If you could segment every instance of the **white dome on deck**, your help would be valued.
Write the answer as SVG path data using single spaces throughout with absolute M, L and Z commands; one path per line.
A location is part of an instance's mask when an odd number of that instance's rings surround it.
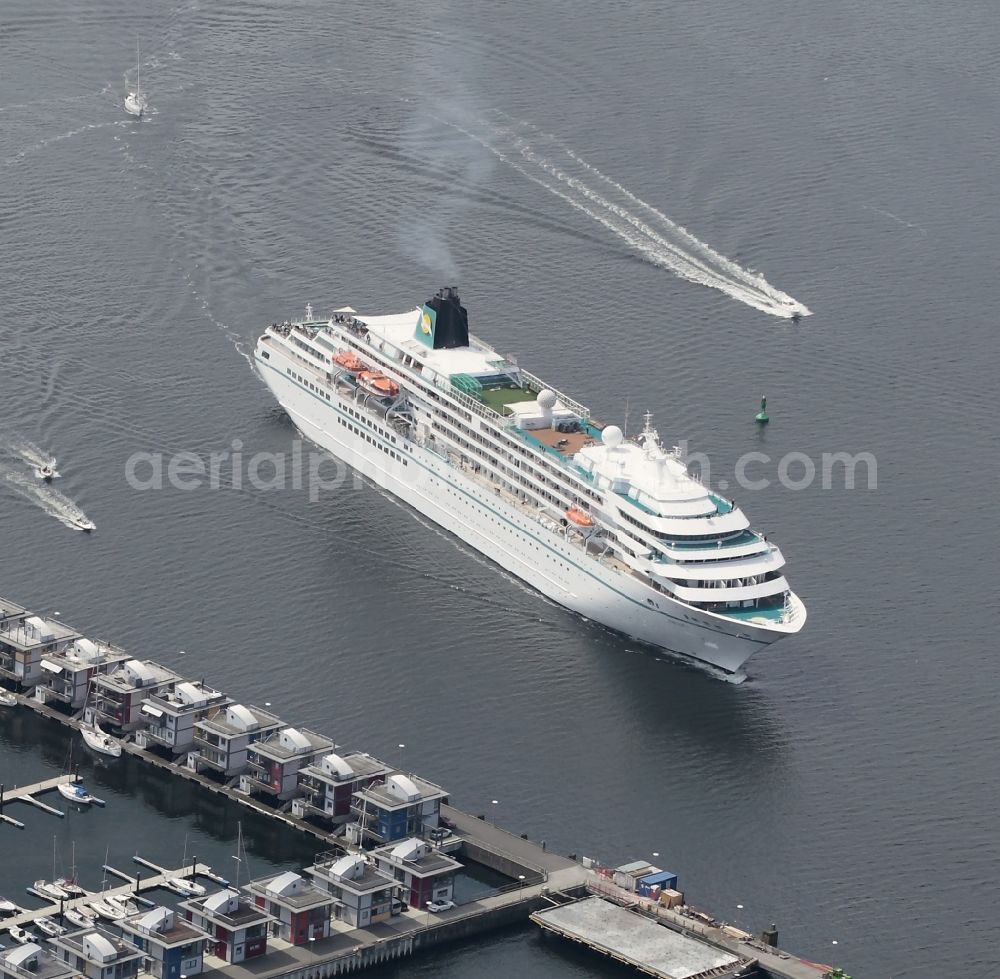
M 610 425 L 603 429 L 602 434 L 602 440 L 605 445 L 610 448 L 614 448 L 620 445 L 623 440 L 623 432 L 618 426 Z

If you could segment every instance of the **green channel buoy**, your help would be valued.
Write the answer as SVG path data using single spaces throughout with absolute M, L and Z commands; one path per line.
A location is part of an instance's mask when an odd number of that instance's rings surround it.
M 760 424 L 767 424 L 769 421 L 769 417 L 766 411 L 766 396 L 761 398 L 760 410 L 755 417 L 755 421 Z

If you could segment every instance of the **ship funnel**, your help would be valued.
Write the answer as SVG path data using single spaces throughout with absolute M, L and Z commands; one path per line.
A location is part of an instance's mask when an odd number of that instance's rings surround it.
M 415 333 L 417 339 L 435 349 L 465 347 L 469 346 L 468 314 L 466 309 L 461 304 L 456 287 L 444 287 L 423 306 Z

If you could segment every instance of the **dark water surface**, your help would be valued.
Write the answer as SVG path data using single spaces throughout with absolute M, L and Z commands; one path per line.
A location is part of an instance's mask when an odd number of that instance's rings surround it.
M 995 3 L 736 3 L 362 4 L 268 0 L 142 4 L 8 0 L 0 11 L 0 323 L 3 412 L 0 422 L 0 592 L 226 689 L 442 782 L 465 809 L 497 808 L 497 820 L 559 848 L 617 861 L 660 854 L 693 901 L 756 930 L 775 920 L 788 946 L 864 977 L 996 977 L 998 837 L 993 776 L 1000 732 L 994 628 L 996 569 L 996 165 L 1000 20 Z M 347 488 L 313 502 L 298 489 L 134 492 L 123 477 L 129 454 L 141 451 L 289 451 L 294 435 L 246 359 L 261 326 L 313 303 L 388 312 L 414 307 L 448 279 L 459 283 L 475 330 L 612 421 L 650 408 L 666 441 L 687 437 L 727 480 L 743 452 L 872 452 L 878 460 L 878 490 L 729 490 L 788 556 L 790 581 L 811 609 L 807 631 L 750 661 L 751 680 L 737 688 L 659 658 L 549 605 L 370 487 Z M 94 866 L 108 845 L 120 864 L 137 849 L 172 860 L 188 845 L 221 865 L 233 851 L 234 814 L 188 809 L 149 776 L 105 774 L 108 809 L 56 821 L 31 812 L 25 834 L 2 829 L 1 892 L 46 873 L 54 831 L 64 860 L 74 839 Z M 523 930 L 404 964 L 398 975 L 567 977 L 621 974 Z M 670 269 L 697 249 L 643 203 L 814 312 L 797 326 L 754 307 L 731 269 L 721 291 L 682 280 Z M 58 736 L 27 752 L 10 733 L 0 746 L 2 779 L 21 782 L 62 763 Z M 23 459 L 25 439 L 60 458 L 62 501 L 34 487 Z M 133 78 L 136 31 L 152 113 L 139 125 L 124 117 L 119 102 Z M 296 864 L 296 846 L 254 829 L 253 866 Z M 87 538 L 59 521 L 74 505 L 99 525 Z M 764 391 L 774 420 L 763 433 L 751 421 Z

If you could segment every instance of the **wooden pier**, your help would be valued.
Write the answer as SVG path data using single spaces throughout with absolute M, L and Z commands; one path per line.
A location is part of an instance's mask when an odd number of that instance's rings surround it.
M 6 787 L 0 784 L 0 822 L 22 829 L 24 828 L 24 823 L 6 815 L 3 811 L 6 804 L 12 802 L 25 802 L 60 818 L 64 818 L 64 812 L 39 800 L 38 795 L 57 789 L 60 785 L 71 784 L 80 781 L 79 776 L 75 774 L 65 774 L 25 786 Z

